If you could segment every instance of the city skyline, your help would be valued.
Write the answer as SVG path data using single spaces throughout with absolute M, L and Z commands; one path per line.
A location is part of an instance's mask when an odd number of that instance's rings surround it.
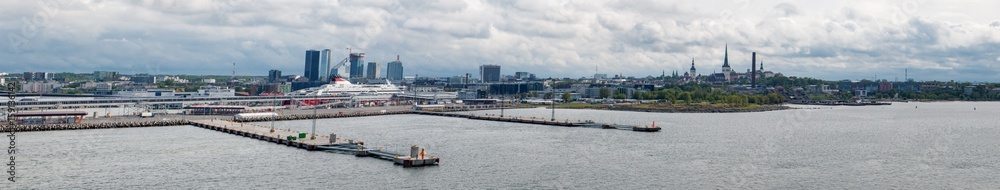
M 406 75 L 442 77 L 476 73 L 479 65 L 501 65 L 508 76 L 518 71 L 535 73 L 542 77 L 582 77 L 600 73 L 641 77 L 688 70 L 691 58 L 697 60 L 698 74 L 721 73 L 727 43 L 729 63 L 733 71 L 740 72 L 750 68 L 750 52 L 757 52 L 758 59 L 767 61 L 768 69 L 791 76 L 813 77 L 827 80 L 870 79 L 904 80 L 905 71 L 915 80 L 1000 81 L 1000 38 L 1000 21 L 987 7 L 1000 7 L 1000 1 L 861 1 L 827 2 L 733 1 L 677 2 L 645 1 L 543 1 L 491 2 L 469 1 L 428 2 L 367 1 L 251 2 L 246 1 L 173 3 L 164 1 L 136 2 L 100 2 L 17 2 L 0 9 L 9 14 L 0 17 L 10 21 L 0 25 L 8 37 L 0 51 L 2 72 L 15 73 L 39 71 L 87 73 L 98 70 L 116 71 L 125 74 L 165 74 L 228 75 L 234 62 L 238 64 L 235 74 L 260 76 L 272 69 L 290 73 L 302 73 L 303 51 L 310 49 L 331 49 L 329 60 L 345 59 L 350 51 L 366 53 L 364 61 L 386 63 L 401 54 L 407 64 Z

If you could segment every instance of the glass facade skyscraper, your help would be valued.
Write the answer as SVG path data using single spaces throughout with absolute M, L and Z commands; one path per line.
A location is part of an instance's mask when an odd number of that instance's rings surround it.
M 392 80 L 403 80 L 403 67 L 401 61 L 400 62 L 397 56 L 397 60 L 387 63 L 386 76 L 387 79 Z
M 325 49 L 321 51 L 320 60 L 319 71 L 318 73 L 320 81 L 328 81 L 331 76 L 330 75 L 330 71 L 332 55 L 332 51 L 329 49 Z
M 310 82 L 311 81 L 320 81 L 320 74 L 319 76 L 320 70 L 320 51 L 316 50 L 306 50 L 305 60 L 304 77 L 308 78 Z
M 380 73 L 379 64 L 376 62 L 369 62 L 367 66 L 367 73 L 366 78 L 369 79 L 377 79 L 381 77 Z
M 270 83 L 274 83 L 283 81 L 282 75 L 280 70 L 270 70 L 268 75 L 267 82 Z
M 365 53 L 351 53 L 349 59 L 350 64 L 349 67 L 350 78 L 363 78 L 365 73 L 363 72 L 364 70 L 364 57 Z

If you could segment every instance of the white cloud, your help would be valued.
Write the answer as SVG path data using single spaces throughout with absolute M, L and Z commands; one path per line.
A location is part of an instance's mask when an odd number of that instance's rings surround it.
M 920 1 L 916 5 L 893 1 L 845 1 L 809 2 L 709 0 L 692 2 L 603 0 L 505 1 L 446 0 L 418 1 L 367 0 L 307 1 L 197 1 L 148 0 L 128 2 L 102 1 L 78 1 L 55 4 L 59 12 L 34 24 L 32 17 L 47 10 L 32 1 L 8 3 L 0 9 L 0 31 L 9 36 L 0 49 L 0 67 L 9 72 L 45 70 L 49 71 L 88 72 L 96 70 L 198 74 L 226 74 L 237 61 L 239 74 L 263 75 L 268 69 L 280 69 L 290 74 L 302 73 L 303 50 L 329 48 L 346 56 L 348 47 L 368 53 L 367 61 L 387 62 L 400 54 L 407 67 L 406 75 L 450 76 L 474 72 L 479 64 L 501 64 L 505 74 L 521 71 L 534 72 L 540 76 L 567 77 L 590 76 L 595 66 L 603 72 L 642 76 L 687 69 L 693 57 L 701 73 L 709 73 L 722 65 L 722 46 L 729 43 L 730 61 L 738 71 L 748 67 L 750 52 L 758 52 L 759 59 L 766 60 L 769 69 L 787 74 L 835 79 L 893 75 L 908 67 L 925 74 L 926 80 L 994 80 L 1000 68 L 990 67 L 1000 60 L 1000 23 L 992 11 L 968 11 L 1000 6 L 1000 2 L 978 2 Z M 37 31 L 29 38 L 24 31 Z

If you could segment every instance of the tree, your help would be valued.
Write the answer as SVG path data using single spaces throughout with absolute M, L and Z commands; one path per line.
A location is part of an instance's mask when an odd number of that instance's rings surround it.
M 683 92 L 682 94 L 681 92 L 681 95 L 685 101 L 686 104 L 691 104 L 692 102 L 692 97 L 691 93 L 687 92 Z
M 565 92 L 562 94 L 562 98 L 564 102 L 569 102 L 571 98 L 571 94 L 569 92 Z
M 625 99 L 627 98 L 626 94 L 620 93 L 615 93 L 613 97 L 615 99 Z
M 601 99 L 610 97 L 611 95 L 611 90 L 606 87 L 601 87 L 599 91 L 599 97 L 597 98 L 601 98 Z

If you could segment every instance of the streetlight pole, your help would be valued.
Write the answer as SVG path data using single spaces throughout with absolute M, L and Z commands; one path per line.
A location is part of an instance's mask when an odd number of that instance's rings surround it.
M 555 121 L 554 118 L 555 110 L 555 106 L 554 95 L 553 93 L 553 98 L 551 99 L 552 105 L 551 103 L 552 108 L 551 121 Z
M 500 117 L 502 118 L 504 115 L 504 96 L 501 96 L 501 112 Z
M 272 94 L 270 95 L 274 96 L 273 99 L 272 104 L 273 102 L 272 108 L 272 112 L 276 115 L 272 115 L 271 122 L 271 127 L 270 132 L 273 133 L 274 131 L 274 126 L 277 115 L 276 112 L 277 114 L 277 96 L 272 90 Z
M 315 139 L 315 132 L 317 116 L 317 111 L 318 107 L 317 106 L 319 105 L 318 94 L 319 93 L 317 90 L 317 94 L 314 95 L 314 102 L 315 100 L 314 107 L 314 112 L 312 124 L 312 133 L 311 139 Z

